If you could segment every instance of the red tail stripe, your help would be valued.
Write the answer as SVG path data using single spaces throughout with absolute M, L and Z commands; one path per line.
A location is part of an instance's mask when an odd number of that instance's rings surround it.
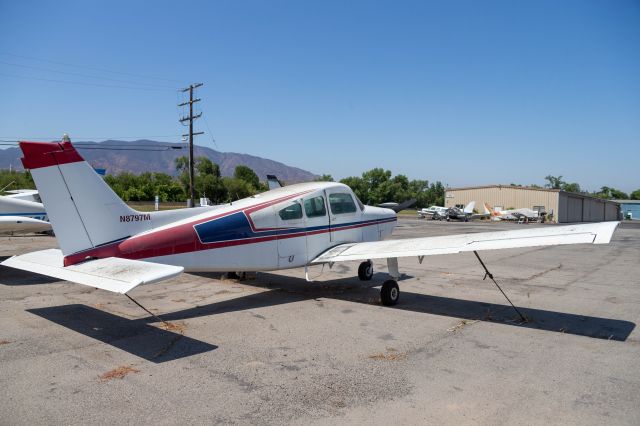
M 55 143 L 45 142 L 33 142 L 21 141 L 19 144 L 24 156 L 21 160 L 25 169 L 35 169 L 57 165 L 85 161 L 75 149 L 70 142 Z

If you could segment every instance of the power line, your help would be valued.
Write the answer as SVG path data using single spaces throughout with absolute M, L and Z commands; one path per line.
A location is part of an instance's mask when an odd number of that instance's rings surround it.
M 97 83 L 79 82 L 51 79 L 46 78 L 32 77 L 13 75 L 4 73 L 0 73 L 0 75 L 7 77 L 23 79 L 44 81 L 51 82 L 76 85 L 101 87 L 108 88 L 129 89 L 136 90 L 159 91 L 165 92 L 168 91 L 175 91 L 172 89 L 166 89 L 146 87 L 118 86 L 120 85 L 109 85 Z
M 82 68 L 90 70 L 103 72 L 122 75 L 126 75 L 139 78 L 146 79 L 150 79 L 159 80 L 176 83 L 181 83 L 180 81 L 176 80 L 158 77 L 126 72 L 111 70 L 104 68 L 86 66 L 80 65 L 57 61 L 54 61 L 30 56 L 22 55 L 15 54 L 7 52 L 0 52 L 0 54 L 14 57 L 50 63 L 60 65 L 73 67 L 78 68 Z
M 123 151 L 140 151 L 157 152 L 162 151 L 181 150 L 185 148 L 182 146 L 173 146 L 157 148 L 147 148 L 149 149 L 141 148 L 126 148 L 104 147 L 97 147 L 79 146 L 73 145 L 78 149 L 89 150 L 93 149 L 94 150 L 100 150 Z
M 137 139 L 160 138 L 178 138 L 182 136 L 178 134 L 173 135 L 155 135 L 133 136 L 78 136 L 73 138 L 77 140 L 82 139 L 101 139 L 105 140 L 126 139 Z M 10 136 L 0 136 L 0 138 L 5 138 L 13 140 L 19 140 L 40 139 L 53 140 L 57 139 L 57 136 L 38 137 Z
M 0 64 L 29 69 L 41 71 L 50 72 L 74 76 L 84 77 L 89 78 L 101 80 L 111 81 L 130 84 L 137 85 L 142 85 L 165 89 L 174 90 L 174 89 L 168 86 L 163 86 L 156 84 L 144 83 L 128 80 L 117 79 L 106 77 L 95 76 L 87 74 L 64 71 L 57 70 L 46 68 L 32 66 L 28 65 L 18 64 L 2 61 L 0 61 Z
M 75 143 L 73 145 L 76 149 L 91 150 L 101 150 L 124 151 L 146 151 L 153 152 L 177 150 L 181 150 L 186 147 L 180 145 L 160 146 L 136 145 L 128 145 L 124 146 L 120 145 L 112 146 L 101 146 L 97 144 Z M 0 142 L 0 146 L 10 146 L 17 147 L 19 141 L 12 141 L 2 140 Z
M 204 121 L 208 131 L 211 138 L 211 140 L 216 149 L 219 149 L 215 140 L 208 124 L 208 121 L 206 120 L 206 116 L 203 115 L 202 117 Z

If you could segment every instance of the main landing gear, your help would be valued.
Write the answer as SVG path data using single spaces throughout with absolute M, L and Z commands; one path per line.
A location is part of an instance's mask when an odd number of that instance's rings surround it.
M 386 306 L 391 306 L 396 305 L 399 299 L 400 292 L 398 284 L 395 280 L 388 280 L 383 283 L 380 294 L 382 304 Z
M 373 275 L 373 265 L 371 260 L 366 260 L 368 261 L 363 262 L 359 265 L 358 272 L 358 276 L 361 281 L 368 281 L 372 279 Z
M 398 269 L 397 258 L 387 258 L 387 264 L 391 278 L 383 283 L 380 293 L 381 303 L 386 306 L 392 306 L 398 303 L 400 292 L 397 281 L 400 277 Z M 371 260 L 367 260 L 359 265 L 358 274 L 359 279 L 363 281 L 368 281 L 372 279 L 373 275 L 373 264 Z

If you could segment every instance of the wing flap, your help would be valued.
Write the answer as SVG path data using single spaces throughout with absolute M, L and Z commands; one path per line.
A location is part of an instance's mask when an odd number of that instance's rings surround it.
M 1 263 L 2 265 L 40 274 L 85 285 L 123 294 L 142 284 L 148 284 L 168 279 L 177 276 L 183 271 L 183 267 L 113 257 L 91 260 L 78 264 L 66 267 L 63 266 L 63 253 L 57 249 L 50 249 L 12 257 Z
M 314 264 L 333 262 L 400 257 L 423 256 L 460 253 L 460 252 L 514 248 L 588 243 L 599 244 L 609 243 L 612 235 L 619 222 L 599 222 L 601 223 L 580 224 L 564 226 L 549 226 L 530 229 L 444 236 L 345 244 L 337 246 L 320 255 L 309 263 Z

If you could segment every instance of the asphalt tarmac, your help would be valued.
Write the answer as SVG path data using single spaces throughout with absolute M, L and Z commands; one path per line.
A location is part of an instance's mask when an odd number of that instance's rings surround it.
M 0 424 L 202 424 L 225 423 L 252 424 L 625 424 L 640 425 L 640 336 L 636 326 L 640 320 L 640 225 L 621 224 L 609 245 L 582 245 L 481 252 L 482 257 L 500 285 L 529 321 L 523 323 L 491 281 L 483 279 L 484 271 L 472 253 L 427 257 L 421 265 L 417 259 L 401 259 L 400 303 L 392 308 L 379 305 L 379 285 L 387 278 L 385 262 L 375 262 L 376 274 L 371 282 L 358 281 L 357 262 L 310 269 L 317 282 L 306 283 L 303 269 L 260 274 L 245 281 L 224 279 L 217 274 L 184 274 L 175 280 L 134 289 L 130 295 L 170 324 L 164 325 L 122 296 L 0 266 Z M 393 238 L 400 238 L 545 226 L 504 223 L 445 223 L 402 217 Z M 57 246 L 52 237 L 1 237 L 0 257 Z

